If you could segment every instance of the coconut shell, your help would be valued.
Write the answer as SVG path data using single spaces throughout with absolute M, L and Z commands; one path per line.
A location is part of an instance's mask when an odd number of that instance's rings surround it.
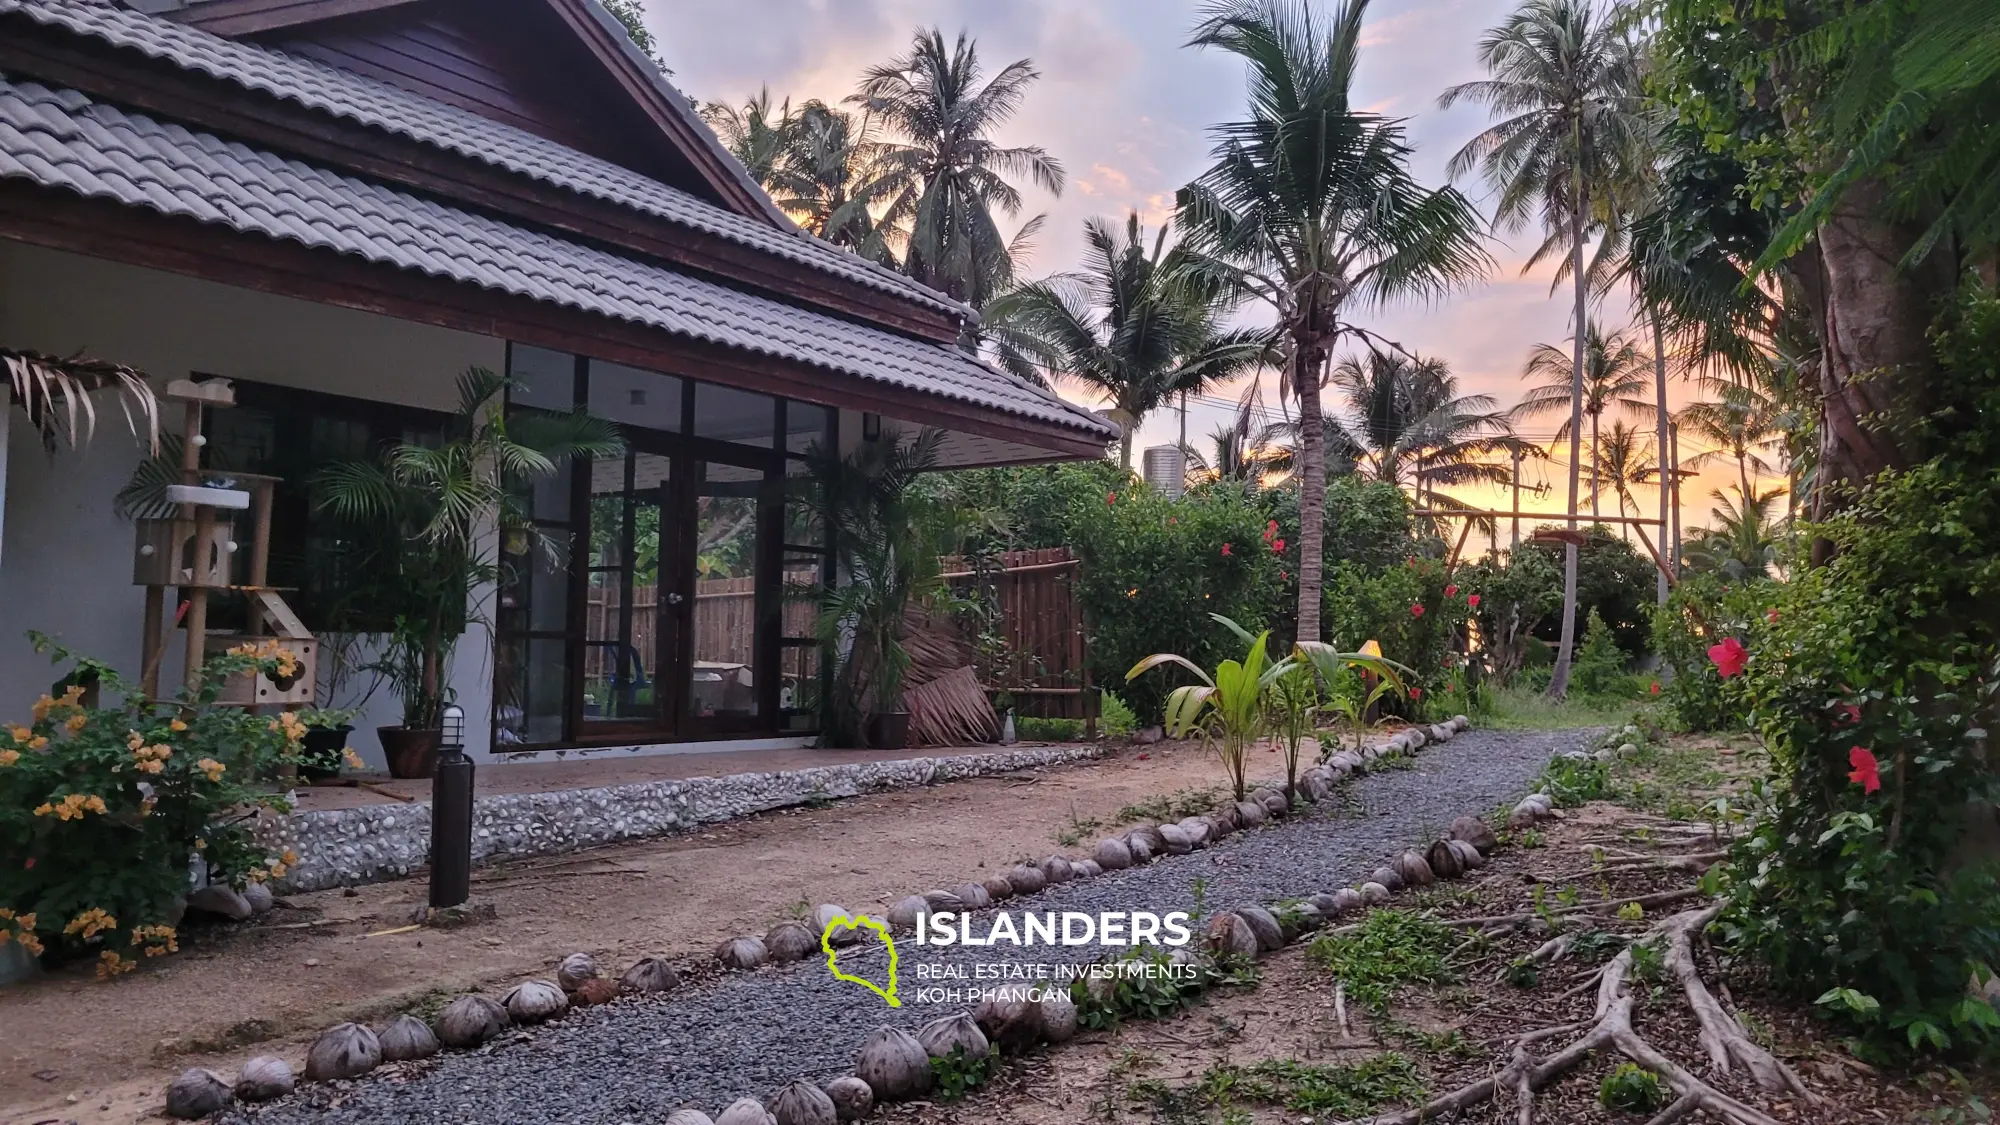
M 1268 810 L 1261 803 L 1245 800 L 1236 804 L 1235 809 L 1239 823 L 1246 830 L 1262 826 L 1269 818 Z
M 236 1097 L 245 1101 L 257 1102 L 270 1100 L 291 1094 L 296 1086 L 292 1069 L 284 1060 L 274 1056 L 264 1055 L 250 1059 L 242 1066 L 234 1091 Z
M 439 1040 L 428 1025 L 414 1016 L 406 1013 L 390 1021 L 377 1034 L 383 1062 L 408 1061 L 431 1057 L 440 1051 Z
M 1072 864 L 1067 858 L 1060 856 L 1049 856 L 1041 861 L 1039 867 L 1044 877 L 1045 885 L 1053 885 L 1070 881 L 1075 875 Z
M 354 1078 L 367 1073 L 381 1064 L 382 1056 L 379 1041 L 372 1030 L 362 1025 L 350 1022 L 336 1025 L 318 1036 L 308 1049 L 305 1071 L 305 1078 L 317 1081 Z
M 1287 943 L 1296 940 L 1302 935 L 1317 930 L 1323 924 L 1324 918 L 1316 906 L 1309 902 L 1293 903 L 1288 909 L 1273 912 L 1281 927 Z
M 996 874 L 987 877 L 981 881 L 981 885 L 986 891 L 991 902 L 996 904 L 1000 902 L 1014 897 L 1015 893 L 1013 887 L 1004 874 Z
M 442 1045 L 458 1048 L 468 1048 L 480 1046 L 498 1034 L 510 1024 L 511 1020 L 505 1008 L 488 997 L 468 994 L 455 1000 L 442 1011 L 431 1026 Z
M 1038 1021 L 1042 1038 L 1051 1043 L 1062 1043 L 1075 1036 L 1079 1028 L 1078 1014 L 1074 1002 L 1067 990 L 1057 987 L 1044 987 L 1035 1003 Z
M 1045 877 L 1039 868 L 1026 865 L 1016 865 L 1007 872 L 1006 877 L 1008 882 L 1017 894 L 1026 895 L 1040 892 L 1047 885 Z
M 1359 887 L 1358 891 L 1365 905 L 1374 906 L 1386 905 L 1390 900 L 1391 894 L 1384 885 L 1374 882 L 1365 882 Z
M 786 921 L 775 926 L 765 935 L 763 942 L 772 963 L 784 964 L 800 960 L 818 953 L 820 949 L 819 935 L 802 923 L 795 921 Z
M 916 1037 L 931 1058 L 940 1059 L 947 1057 L 956 1049 L 961 1049 L 964 1058 L 976 1058 L 988 1054 L 991 1048 L 987 1039 L 970 1013 L 962 1012 L 931 1021 L 919 1029 Z
M 1239 908 L 1233 912 L 1249 925 L 1255 935 L 1260 952 L 1274 952 L 1284 948 L 1285 940 L 1281 926 L 1274 914 L 1261 906 L 1248 906 Z
M 745 1097 L 731 1103 L 715 1120 L 715 1125 L 775 1125 L 775 1119 L 762 1103 L 753 1098 Z
M 1315 802 L 1323 801 L 1330 794 L 1331 790 L 1329 782 L 1319 774 L 1309 774 L 1300 780 L 1300 788 L 1307 798 Z
M 1206 928 L 1206 944 L 1215 953 L 1254 957 L 1260 950 L 1261 944 L 1255 931 L 1245 919 L 1232 912 L 1219 912 L 1211 918 Z
M 814 908 L 811 917 L 811 927 L 816 935 L 826 934 L 828 928 L 838 917 L 852 917 L 852 913 L 844 907 L 837 904 L 820 904 Z M 860 938 L 858 928 L 852 925 L 846 925 L 835 929 L 829 937 L 831 944 L 838 947 L 852 944 Z
M 1460 878 L 1464 873 L 1464 866 L 1457 853 L 1452 850 L 1447 840 L 1437 840 L 1427 850 L 1425 856 L 1426 861 L 1437 877 L 1447 879 Z
M 1471 816 L 1461 816 L 1452 820 L 1447 833 L 1448 837 L 1468 843 L 1483 854 L 1492 850 L 1497 844 L 1497 839 L 1491 827 L 1484 819 Z
M 766 1107 L 777 1125 L 837 1125 L 838 1117 L 836 1107 L 825 1091 L 812 1083 L 801 1079 L 789 1084 L 770 1100 Z
M 940 889 L 926 891 L 922 896 L 928 904 L 932 912 L 945 912 L 960 913 L 966 908 L 964 902 L 952 892 Z
M 1393 893 L 1403 890 L 1408 884 L 1400 872 L 1394 866 L 1384 866 L 1374 869 L 1369 876 L 1369 880 L 1381 884 Z
M 1329 896 L 1333 902 L 1334 909 L 1326 915 L 1330 918 L 1358 911 L 1366 905 L 1366 901 L 1356 888 L 1341 888 Z
M 600 975 L 598 963 L 589 953 L 578 952 L 568 956 L 558 965 L 556 973 L 556 982 L 564 992 L 574 992 L 586 980 L 594 979 Z
M 760 967 L 769 961 L 771 955 L 762 940 L 754 935 L 747 935 L 726 940 L 717 947 L 716 958 L 726 968 L 738 970 L 750 970 Z
M 1321 893 L 1311 896 L 1309 901 L 1314 907 L 1322 920 L 1329 920 L 1344 912 L 1343 908 L 1336 897 L 1331 894 Z
M 1524 800 L 1515 806 L 1508 816 L 1507 827 L 1515 832 L 1533 827 L 1543 818 L 1543 811 L 1539 805 Z
M 1406 851 L 1395 861 L 1394 866 L 1403 877 L 1406 885 L 1412 887 L 1429 886 L 1436 880 L 1436 873 L 1423 856 L 1414 851 Z
M 1209 845 L 1214 839 L 1214 826 L 1206 817 L 1190 817 L 1178 823 L 1177 827 L 1186 835 L 1192 849 L 1200 849 Z
M 1266 790 L 1260 800 L 1271 817 L 1278 818 L 1289 815 L 1291 808 L 1290 802 L 1282 792 Z
M 960 902 L 964 910 L 971 911 L 985 909 L 993 905 L 993 899 L 981 883 L 969 882 L 952 887 L 951 892 Z
M 928 1054 L 914 1037 L 900 1029 L 884 1027 L 877 1030 L 864 1044 L 857 1056 L 856 1076 L 868 1084 L 877 1102 L 899 1100 L 928 1092 L 935 1080 Z
M 1240 808 L 1233 802 L 1220 807 L 1210 814 L 1214 818 L 1220 821 L 1226 833 L 1241 830 L 1243 826 Z
M 891 909 L 888 916 L 888 920 L 893 929 L 906 930 L 914 929 L 918 917 L 932 912 L 932 907 L 924 895 L 910 895 L 897 902 Z
M 670 991 L 680 984 L 677 971 L 664 959 L 653 957 L 644 957 L 632 965 L 621 978 L 619 984 L 621 990 L 630 993 L 652 993 Z
M 866 1082 L 854 1076 L 845 1076 L 835 1079 L 825 1087 L 825 1091 L 834 1107 L 838 1121 L 845 1122 L 863 1119 L 872 1111 L 874 1104 L 873 1092 Z
M 586 981 L 575 991 L 569 994 L 572 1004 L 580 1007 L 597 1006 L 609 1003 L 619 995 L 618 986 L 599 976 Z
M 1102 875 L 1104 870 L 1096 860 L 1072 861 L 1072 871 L 1075 878 L 1089 878 Z
M 1192 851 L 1194 846 L 1187 833 L 1178 825 L 1168 824 L 1159 826 L 1156 830 L 1163 840 L 1165 850 L 1168 854 L 1183 855 Z
M 1541 809 L 1544 817 L 1553 812 L 1556 804 L 1550 794 L 1537 792 L 1530 795 L 1523 800 L 1534 805 Z
M 513 1022 L 524 1025 L 538 1023 L 561 1016 L 569 1008 L 569 1000 L 560 988 L 551 982 L 540 980 L 529 980 L 516 985 L 503 998 L 502 1003 Z
M 1168 850 L 1165 839 L 1158 826 L 1149 824 L 1142 824 L 1130 830 L 1127 834 L 1128 842 L 1134 838 L 1143 840 L 1148 850 L 1156 856 L 1166 853 Z
M 1158 854 L 1152 849 L 1148 840 L 1144 837 L 1134 834 L 1126 837 L 1126 845 L 1132 857 L 1134 867 L 1148 863 Z
M 169 1116 L 182 1119 L 197 1119 L 209 1116 L 225 1108 L 232 1102 L 234 1095 L 231 1085 L 214 1071 L 190 1067 L 170 1082 L 166 1092 L 165 1108 Z
M 681 1109 L 669 1114 L 663 1125 L 715 1125 L 714 1121 L 705 1114 L 697 1110 L 689 1109 Z
M 1027 1050 L 1039 1042 L 1043 1034 L 1035 987 L 1024 984 L 1009 984 L 995 987 L 984 993 L 973 1014 L 974 1023 L 984 1032 L 992 1046 L 1006 1052 L 1015 1053 Z
M 1447 842 L 1467 872 L 1485 866 L 1486 858 L 1472 845 L 1462 840 L 1454 839 Z

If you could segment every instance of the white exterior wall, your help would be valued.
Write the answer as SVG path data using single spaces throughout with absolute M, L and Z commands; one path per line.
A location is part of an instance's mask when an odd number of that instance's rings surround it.
M 455 377 L 469 365 L 504 370 L 505 341 L 307 302 L 0 240 L 0 339 L 6 346 L 64 356 L 79 352 L 144 370 L 157 384 L 194 373 L 277 384 L 440 410 L 456 406 Z M 113 499 L 142 457 L 113 399 L 99 395 L 97 435 L 87 451 L 44 454 L 34 429 L 17 418 L 4 435 L 4 540 L 0 540 L 0 719 L 17 722 L 57 675 L 45 657 L 34 653 L 23 633 L 36 628 L 137 678 L 144 590 L 132 584 L 133 528 L 112 512 Z M 492 665 L 488 628 L 475 624 L 459 644 L 451 679 L 467 717 L 467 749 L 484 758 L 490 736 Z M 399 704 L 385 692 L 377 692 L 356 722 L 355 748 L 377 768 L 383 763 L 372 727 L 399 722 Z M 180 644 L 171 643 L 162 682 L 178 682 Z M 179 410 L 169 408 L 162 428 L 177 430 Z M 491 589 L 475 593 L 476 606 L 491 608 Z

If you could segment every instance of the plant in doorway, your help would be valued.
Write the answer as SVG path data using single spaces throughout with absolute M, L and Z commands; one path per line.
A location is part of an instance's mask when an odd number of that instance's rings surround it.
M 342 525 L 340 549 L 374 564 L 364 572 L 385 575 L 379 604 L 395 624 L 377 658 L 365 666 L 402 700 L 402 724 L 378 729 L 393 777 L 427 777 L 442 739 L 442 713 L 452 697 L 449 673 L 452 655 L 472 616 L 471 591 L 501 578 L 493 543 L 525 540 L 532 549 L 522 554 L 547 558 L 549 544 L 528 518 L 526 498 L 534 481 L 551 477 L 570 459 L 611 457 L 624 451 L 616 426 L 579 408 L 569 413 L 504 409 L 503 397 L 511 381 L 490 370 L 474 367 L 458 378 L 459 404 L 435 443 L 404 440 L 373 457 L 331 465 L 313 478 L 314 505 Z
M 920 475 L 936 466 L 943 433 L 928 427 L 907 443 L 890 431 L 843 456 L 816 449 L 810 457 L 817 504 L 832 537 L 839 578 L 823 595 L 819 625 L 823 650 L 836 656 L 834 683 L 823 717 L 823 739 L 828 746 L 901 749 L 908 740 L 908 713 L 904 710 L 902 686 L 911 659 L 903 644 L 906 614 L 912 605 L 934 597 L 943 590 L 934 520 L 926 519 L 925 501 L 909 489 Z

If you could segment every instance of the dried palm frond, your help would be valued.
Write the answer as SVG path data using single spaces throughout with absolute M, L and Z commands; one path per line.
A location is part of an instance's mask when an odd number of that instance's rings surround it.
M 59 437 L 72 448 L 88 443 L 94 433 L 96 411 L 90 395 L 97 390 L 115 389 L 130 432 L 143 439 L 149 449 L 157 450 L 159 437 L 158 402 L 144 374 L 132 368 L 78 354 L 65 358 L 30 352 L 0 349 L 0 366 L 4 369 L 12 400 L 23 407 L 41 435 L 46 448 L 54 452 Z

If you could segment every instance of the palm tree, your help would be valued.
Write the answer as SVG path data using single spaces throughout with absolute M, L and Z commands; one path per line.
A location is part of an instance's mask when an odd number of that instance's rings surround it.
M 1771 576 L 1775 569 L 1782 526 L 1773 514 L 1778 500 L 1785 494 L 1783 488 L 1761 493 L 1739 492 L 1733 499 L 1720 489 L 1710 493 L 1719 506 L 1711 510 L 1713 526 L 1698 530 L 1690 536 L 1684 551 L 1686 569 L 1692 572 L 1716 572 L 1733 581 Z
M 1296 437 L 1296 421 L 1255 422 L 1259 395 L 1254 384 L 1247 390 L 1231 423 L 1216 427 L 1209 435 L 1212 457 L 1184 442 L 1179 445 L 1186 461 L 1188 482 L 1195 484 L 1223 481 L 1239 482 L 1255 488 L 1293 473 L 1297 463 L 1297 447 L 1286 439 Z
M 1723 459 L 1734 460 L 1739 471 L 1739 496 L 1753 496 L 1753 476 L 1778 471 L 1763 455 L 1780 449 L 1787 434 L 1780 427 L 1772 400 L 1752 387 L 1730 384 L 1715 385 L 1719 398 L 1690 404 L 1681 411 L 1677 420 L 1693 435 L 1711 447 L 1686 461 L 1686 467 L 1699 468 Z
M 1635 487 L 1653 481 L 1659 476 L 1655 452 L 1647 447 L 1640 430 L 1615 420 L 1601 443 L 1593 437 L 1594 456 L 1592 474 L 1594 515 L 1598 491 L 1609 489 L 1617 501 L 1619 516 L 1625 517 L 1629 505 L 1633 513 L 1641 510 L 1634 491 Z M 1624 525 L 1625 537 L 1629 542 L 1629 525 Z
M 1038 146 L 1001 147 L 990 136 L 1016 112 L 1030 83 L 1039 76 L 1029 59 L 1011 63 L 983 85 L 976 45 L 962 33 L 949 51 L 939 30 L 917 32 L 910 53 L 866 72 L 859 90 L 847 101 L 864 107 L 903 138 L 883 151 L 896 185 L 881 219 L 908 231 L 903 268 L 911 276 L 979 309 L 1013 281 L 1023 235 L 1031 233 L 1040 220 L 1030 220 L 1011 242 L 1001 235 L 994 218 L 995 208 L 1011 217 L 1020 213 L 1024 198 L 1008 177 L 1027 176 L 1044 189 L 1059 196 L 1066 178 L 1062 164 Z
M 1480 58 L 1491 78 L 1451 87 L 1439 99 L 1443 108 L 1465 99 L 1483 102 L 1505 118 L 1473 139 L 1449 162 L 1453 179 L 1477 166 L 1496 191 L 1495 225 L 1517 231 L 1537 217 L 1547 232 L 1567 232 L 1575 294 L 1570 428 L 1569 527 L 1574 534 L 1580 489 L 1584 347 L 1588 334 L 1586 236 L 1593 223 L 1593 196 L 1624 180 L 1644 132 L 1635 52 L 1614 18 L 1600 13 L 1592 0 L 1527 0 L 1500 25 L 1481 38 Z M 1548 690 L 1553 699 L 1566 695 L 1575 639 L 1578 553 L 1573 542 L 1565 551 L 1565 592 L 1560 647 Z
M 1646 397 L 1651 388 L 1647 370 L 1652 361 L 1621 332 L 1605 338 L 1594 325 L 1589 329 L 1582 350 L 1581 413 L 1589 418 L 1592 517 L 1598 516 L 1596 501 L 1602 490 L 1598 476 L 1600 423 L 1605 413 L 1614 412 L 1633 417 L 1644 416 L 1654 408 Z M 1533 418 L 1568 408 L 1575 412 L 1574 353 L 1544 342 L 1533 349 L 1523 372 L 1525 378 L 1541 377 L 1544 381 L 1529 388 L 1513 411 L 1517 418 Z M 1557 440 L 1571 436 L 1568 421 L 1558 428 Z
M 95 431 L 96 407 L 90 395 L 99 390 L 114 389 L 129 429 L 152 449 L 159 447 L 159 404 L 144 374 L 132 368 L 78 354 L 63 358 L 35 352 L 0 348 L 0 372 L 4 372 L 6 400 L 0 401 L 0 409 L 22 406 L 49 451 L 54 452 L 59 441 L 73 448 L 88 443 Z M 0 423 L 0 438 L 4 438 L 5 426 Z
M 1421 502 L 1427 498 L 1448 507 L 1475 507 L 1438 489 L 1471 484 L 1506 484 L 1512 479 L 1510 466 L 1486 459 L 1494 453 L 1512 451 L 1516 442 L 1506 415 L 1489 395 L 1459 395 L 1456 377 L 1442 360 L 1377 353 L 1343 359 L 1332 371 L 1331 383 L 1344 395 L 1348 427 L 1358 448 L 1357 471 L 1366 478 L 1408 489 Z
M 877 138 L 875 120 L 868 114 L 851 114 L 815 100 L 806 103 L 791 124 L 785 158 L 767 185 L 779 207 L 813 235 L 893 268 L 897 265 L 889 244 L 898 234 L 890 223 L 878 222 L 874 213 L 896 186 L 895 167 L 886 144 Z
M 1019 287 L 996 298 L 989 307 L 985 332 L 1005 351 L 1017 352 L 1053 382 L 1066 380 L 1084 385 L 1111 401 L 1110 417 L 1121 426 L 1120 461 L 1131 469 L 1133 436 L 1146 416 L 1176 395 L 1201 392 L 1210 386 L 1256 370 L 1269 349 L 1269 331 L 1223 327 L 1234 301 L 1228 290 L 1189 275 L 1188 255 L 1179 246 L 1168 248 L 1165 225 L 1149 240 L 1136 212 L 1119 229 L 1100 218 L 1085 222 L 1086 258 L 1083 270 Z
M 788 159 L 797 120 L 788 98 L 774 109 L 768 88 L 760 88 L 759 93 L 740 106 L 711 102 L 701 106 L 700 115 L 756 182 L 768 190 L 772 187 L 774 175 Z
M 1490 262 L 1479 243 L 1480 220 L 1470 202 L 1454 190 L 1427 191 L 1413 177 L 1402 123 L 1356 108 L 1352 94 L 1367 0 L 1345 0 L 1322 21 L 1303 0 L 1232 0 L 1210 4 L 1190 43 L 1235 54 L 1248 65 L 1248 116 L 1216 127 L 1215 164 L 1178 194 L 1181 228 L 1224 276 L 1273 308 L 1287 361 L 1280 392 L 1298 396 L 1301 551 L 1296 635 L 1303 641 L 1319 640 L 1325 481 L 1324 421 L 1320 395 L 1328 364 L 1342 335 L 1362 333 L 1345 318 L 1351 305 L 1375 305 L 1406 296 L 1435 297 L 1482 275 Z

